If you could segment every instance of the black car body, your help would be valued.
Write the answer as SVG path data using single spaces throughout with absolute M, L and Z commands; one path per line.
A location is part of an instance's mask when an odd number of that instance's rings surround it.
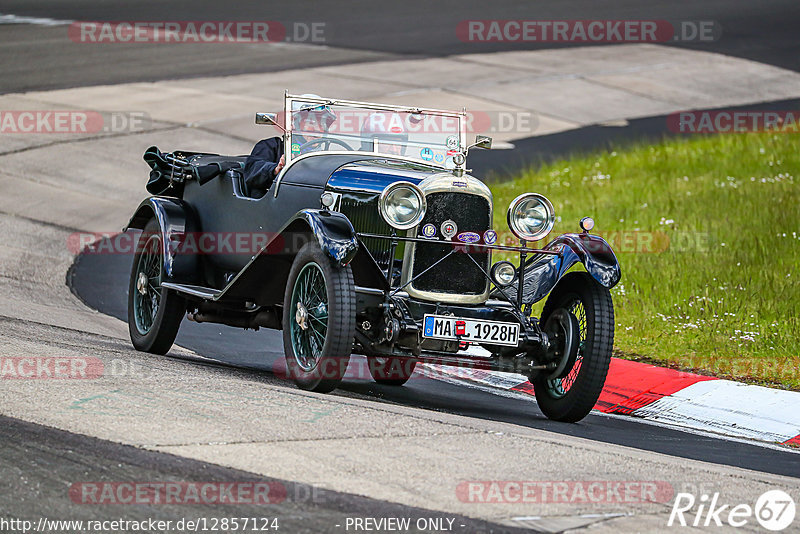
M 521 194 L 508 209 L 509 227 L 521 240 L 517 246 L 500 245 L 493 224 L 493 198 L 489 187 L 465 172 L 465 126 L 456 119 L 454 131 L 415 136 L 398 128 L 377 133 L 364 125 L 378 114 L 395 114 L 411 126 L 431 117 L 463 119 L 462 113 L 286 95 L 284 117 L 258 113 L 256 122 L 283 128 L 288 161 L 262 198 L 249 197 L 243 170 L 245 158 L 177 151 L 168 155 L 151 148 L 144 157 L 152 166 L 150 191 L 160 193 L 141 202 L 127 227 L 145 230 L 133 264 L 129 292 L 129 324 L 136 348 L 162 354 L 170 348 L 183 315 L 196 322 L 214 322 L 245 328 L 282 328 L 288 368 L 300 388 L 330 392 L 340 382 L 352 352 L 367 355 L 374 379 L 397 386 L 409 379 L 417 361 L 520 373 L 533 381 L 540 407 L 551 418 L 574 422 L 590 411 L 603 385 L 613 342 L 613 307 L 608 290 L 620 280 L 620 268 L 607 242 L 587 232 L 594 223 L 588 218 L 581 221 L 583 232 L 561 235 L 537 250 L 526 243 L 550 232 L 554 217 L 551 203 L 539 194 Z M 297 116 L 309 117 L 321 109 L 343 122 L 346 110 L 358 110 L 359 125 L 344 133 L 327 128 L 318 138 L 301 137 Z M 492 263 L 492 251 L 518 255 L 518 261 Z M 540 318 L 531 316 L 532 304 L 550 295 Z M 587 272 L 566 273 L 577 263 Z M 415 155 L 397 154 L 396 144 Z M 492 140 L 479 139 L 478 147 L 487 147 Z M 392 154 L 379 151 L 379 145 L 392 148 Z

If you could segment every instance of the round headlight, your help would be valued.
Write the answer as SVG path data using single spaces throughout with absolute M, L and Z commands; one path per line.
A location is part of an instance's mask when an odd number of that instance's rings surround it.
M 527 241 L 535 241 L 545 236 L 551 231 L 555 220 L 553 207 L 549 200 L 542 195 L 534 193 L 526 193 L 515 198 L 510 204 L 507 216 L 509 227 L 516 236 Z
M 499 261 L 492 266 L 491 273 L 492 280 L 496 285 L 504 287 L 510 285 L 514 280 L 516 273 L 514 265 L 507 261 Z
M 384 189 L 379 200 L 379 212 L 388 224 L 397 229 L 402 230 L 411 228 L 419 224 L 424 217 L 426 209 L 426 203 L 424 195 L 417 186 L 409 182 L 395 182 Z

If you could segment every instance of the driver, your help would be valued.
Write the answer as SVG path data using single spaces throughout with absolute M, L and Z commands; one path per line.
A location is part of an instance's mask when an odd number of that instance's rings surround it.
M 274 179 L 278 175 L 285 165 L 284 143 L 283 138 L 277 136 L 259 141 L 254 147 L 251 153 L 246 160 L 244 170 L 244 179 L 250 196 L 257 198 L 262 197 L 270 187 Z M 308 104 L 301 101 L 292 101 L 292 118 L 293 130 L 302 132 L 302 135 L 294 134 L 292 139 L 301 145 L 319 138 L 326 133 L 336 117 L 328 106 L 321 106 L 313 108 L 308 108 Z M 300 97 L 320 99 L 319 95 L 311 94 L 305 94 Z
M 388 155 L 404 155 L 408 138 L 408 134 L 403 119 L 400 114 L 392 112 L 375 112 L 366 117 L 361 127 L 361 150 L 371 152 Z

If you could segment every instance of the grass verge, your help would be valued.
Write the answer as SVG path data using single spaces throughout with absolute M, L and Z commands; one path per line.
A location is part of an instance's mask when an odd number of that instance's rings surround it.
M 511 200 L 523 191 L 540 192 L 553 201 L 558 219 L 552 235 L 578 231 L 579 218 L 592 215 L 597 224 L 594 232 L 605 237 L 616 251 L 622 268 L 622 282 L 612 290 L 616 312 L 615 350 L 618 356 L 688 370 L 698 370 L 718 376 L 800 390 L 800 272 L 800 183 L 795 175 L 800 167 L 800 147 L 796 134 L 750 133 L 670 139 L 654 145 L 638 145 L 614 152 L 578 157 L 526 172 L 514 181 L 492 185 L 496 209 L 495 228 L 506 228 L 505 211 Z

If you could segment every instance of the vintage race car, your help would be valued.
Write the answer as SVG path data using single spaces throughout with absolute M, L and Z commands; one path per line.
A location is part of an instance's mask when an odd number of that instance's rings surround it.
M 588 216 L 580 221 L 581 232 L 560 235 L 539 249 L 528 246 L 549 235 L 555 220 L 552 204 L 539 193 L 523 193 L 507 208 L 507 229 L 494 228 L 491 189 L 464 169 L 469 148 L 491 148 L 491 138 L 479 136 L 473 145 L 466 144 L 467 113 L 339 100 L 286 94 L 283 113 L 256 113 L 256 123 L 277 127 L 283 134 L 271 144 L 285 150 L 278 174 L 254 176 L 248 157 L 149 149 L 144 157 L 152 168 L 147 188 L 153 195 L 139 205 L 126 228 L 142 230 L 131 271 L 128 306 L 129 328 L 133 345 L 140 350 L 164 355 L 172 346 L 182 319 L 250 328 L 282 329 L 287 371 L 300 388 L 325 393 L 337 388 L 353 353 L 366 355 L 371 376 L 381 384 L 403 385 L 420 362 L 519 373 L 529 377 L 542 413 L 558 421 L 578 421 L 590 412 L 602 389 L 609 365 L 614 335 L 614 310 L 609 290 L 621 279 L 617 257 L 603 239 L 589 233 L 595 223 Z M 539 318 L 532 316 L 533 304 L 548 297 Z M 510 245 L 497 237 L 510 231 L 516 237 Z M 492 252 L 501 253 L 515 261 L 492 261 Z

